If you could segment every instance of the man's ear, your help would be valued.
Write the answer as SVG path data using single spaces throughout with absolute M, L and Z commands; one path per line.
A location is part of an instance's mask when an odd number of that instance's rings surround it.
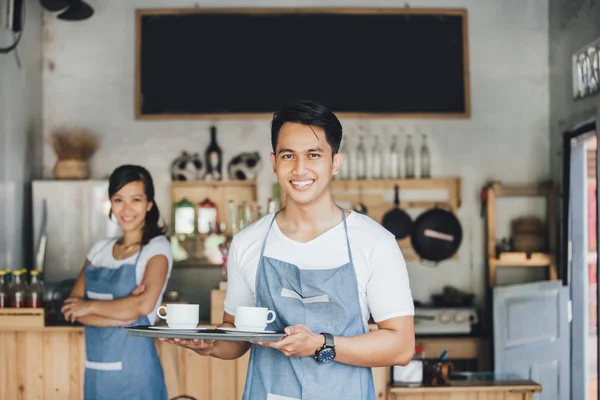
M 276 173 L 276 161 L 274 152 L 271 152 L 270 155 L 270 160 L 272 165 L 273 173 Z
M 340 170 L 344 159 L 344 154 L 340 152 L 337 152 L 333 157 L 333 162 L 332 175 L 336 175 Z

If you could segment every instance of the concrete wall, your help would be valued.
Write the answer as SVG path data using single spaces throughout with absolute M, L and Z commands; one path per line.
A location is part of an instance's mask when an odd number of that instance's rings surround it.
M 432 172 L 434 176 L 460 176 L 463 180 L 463 205 L 459 214 L 466 234 L 458 260 L 444 262 L 435 269 L 411 262 L 409 267 L 415 299 L 428 301 L 429 295 L 448 283 L 482 296 L 485 287 L 484 224 L 480 216 L 479 192 L 487 181 L 494 179 L 516 184 L 533 183 L 550 177 L 549 142 L 548 1 L 492 0 L 410 1 L 411 7 L 466 8 L 469 13 L 469 39 L 472 118 L 464 120 L 375 119 L 366 121 L 370 134 L 380 133 L 384 127 L 394 133 L 401 127 L 412 133 L 418 127 L 429 135 L 433 161 Z M 155 177 L 158 203 L 165 215 L 169 205 L 169 164 L 184 149 L 203 151 L 209 142 L 208 127 L 212 120 L 137 122 L 134 118 L 134 13 L 136 8 L 210 6 L 298 6 L 395 7 L 405 5 L 396 1 L 375 0 L 279 1 L 105 0 L 93 3 L 97 13 L 92 19 L 70 25 L 46 16 L 44 38 L 44 138 L 57 126 L 66 123 L 85 125 L 97 133 L 103 145 L 91 164 L 94 177 L 105 177 L 113 168 L 125 162 L 144 164 Z M 225 160 L 242 151 L 258 150 L 266 162 L 269 151 L 268 119 L 218 121 L 219 142 L 224 151 Z M 505 200 L 498 215 L 499 235 L 508 235 L 510 218 L 523 213 L 543 214 L 543 208 L 535 201 Z M 265 206 L 274 178 L 266 165 L 260 174 L 260 200 Z M 49 177 L 56 158 L 47 145 L 44 152 L 44 175 Z M 347 119 L 342 121 L 346 130 L 355 128 L 358 121 Z
M 42 134 L 41 123 L 42 115 L 41 36 L 42 14 L 37 0 L 25 0 L 26 16 L 24 33 L 17 50 L 7 54 L 0 54 L 0 269 L 7 268 L 19 269 L 30 265 L 32 258 L 32 248 L 30 229 L 30 183 L 32 179 L 42 175 Z M 11 32 L 5 28 L 5 12 L 8 0 L 0 0 L 0 47 L 4 47 L 13 41 Z M 22 65 L 19 69 L 17 55 Z
M 550 42 L 550 108 L 551 168 L 553 179 L 562 182 L 562 134 L 574 126 L 592 118 L 596 117 L 600 102 L 600 94 L 576 101 L 572 97 L 572 55 L 590 43 L 600 38 L 600 0 L 583 0 L 579 1 L 563 0 L 550 0 L 549 4 Z

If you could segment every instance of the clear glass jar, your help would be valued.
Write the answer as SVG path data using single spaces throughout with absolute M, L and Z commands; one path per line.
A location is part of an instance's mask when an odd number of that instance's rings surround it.
M 364 143 L 364 137 L 361 135 L 359 138 L 359 142 L 356 151 L 356 157 L 357 167 L 356 171 L 357 175 L 357 179 L 366 179 L 367 155 Z
M 22 269 L 13 272 L 13 280 L 10 286 L 10 306 L 13 308 L 22 308 L 26 307 L 26 297 L 27 285 L 23 276 L 27 270 Z
M 26 307 L 31 308 L 44 308 L 44 289 L 43 284 L 40 278 L 40 271 L 36 270 L 33 270 L 30 272 L 31 280 L 26 292 Z
M 9 294 L 8 283 L 6 278 L 7 272 L 6 270 L 0 270 L 0 308 L 7 308 L 10 306 L 9 301 Z

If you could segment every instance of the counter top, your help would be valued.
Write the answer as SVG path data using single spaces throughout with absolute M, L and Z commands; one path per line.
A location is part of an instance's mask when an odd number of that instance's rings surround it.
M 516 393 L 521 392 L 542 392 L 542 386 L 534 381 L 525 380 L 517 375 L 507 374 L 496 374 L 492 372 L 477 372 L 471 373 L 467 372 L 454 375 L 457 379 L 451 379 L 451 386 L 441 386 L 419 385 L 410 386 L 397 384 L 391 384 L 389 388 L 391 393 L 416 393 L 447 392 L 458 391 L 463 392 L 471 390 L 478 391 L 498 391 L 499 389 Z

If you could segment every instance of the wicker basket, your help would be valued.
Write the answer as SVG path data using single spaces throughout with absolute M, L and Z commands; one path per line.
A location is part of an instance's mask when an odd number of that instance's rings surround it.
M 54 169 L 54 177 L 57 179 L 84 179 L 88 178 L 89 174 L 89 166 L 87 161 L 75 160 L 62 160 L 56 162 Z
M 544 225 L 543 221 L 539 218 L 535 217 L 522 217 L 515 219 L 511 222 L 512 234 L 515 236 L 520 234 L 543 235 L 544 229 Z
M 524 234 L 523 233 L 514 235 L 513 239 L 515 251 L 520 252 L 532 253 L 535 252 L 541 252 L 545 250 L 545 241 L 543 236 L 538 234 Z

